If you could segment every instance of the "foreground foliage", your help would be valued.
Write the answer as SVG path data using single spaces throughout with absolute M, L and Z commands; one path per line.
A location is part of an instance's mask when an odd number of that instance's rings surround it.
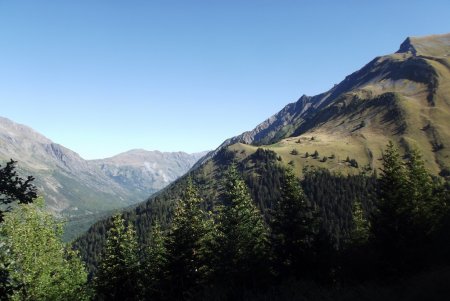
M 88 299 L 87 282 L 87 274 L 83 264 L 75 252 L 65 246 L 61 239 L 62 231 L 62 225 L 56 221 L 50 214 L 44 211 L 42 198 L 34 204 L 20 204 L 13 210 L 5 214 L 3 222 L 0 226 L 0 252 L 2 259 L 1 265 L 7 275 L 0 285 L 4 294 L 3 299 L 22 300 L 79 300 Z

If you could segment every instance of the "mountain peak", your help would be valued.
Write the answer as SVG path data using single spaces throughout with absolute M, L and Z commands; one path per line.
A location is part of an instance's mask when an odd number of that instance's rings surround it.
M 445 34 L 433 35 L 418 37 L 407 37 L 405 41 L 401 44 L 399 49 L 396 53 L 410 53 L 415 56 L 419 55 L 426 56 L 442 57 L 446 57 L 450 56 L 450 33 Z
M 407 53 L 409 52 L 415 55 L 417 54 L 417 50 L 416 50 L 411 42 L 411 37 L 407 37 L 403 43 L 401 44 L 399 50 L 398 49 L 397 53 Z

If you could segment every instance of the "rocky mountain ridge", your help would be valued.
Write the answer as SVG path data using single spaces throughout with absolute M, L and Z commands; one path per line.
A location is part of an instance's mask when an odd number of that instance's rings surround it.
M 346 77 L 343 81 L 326 92 L 312 97 L 304 95 L 295 103 L 290 103 L 280 111 L 257 126 L 252 130 L 226 140 L 220 147 L 200 160 L 194 168 L 203 164 L 224 148 L 237 143 L 252 145 L 270 145 L 291 137 L 299 137 L 319 135 L 332 136 L 340 135 L 345 137 L 361 135 L 374 136 L 373 141 L 394 140 L 404 147 L 416 147 L 423 148 L 432 169 L 438 171 L 449 167 L 447 158 L 450 153 L 447 148 L 441 147 L 450 142 L 449 123 L 445 121 L 450 111 L 450 34 L 421 37 L 408 37 L 401 45 L 397 52 L 375 58 L 362 68 Z M 379 151 L 383 144 L 368 146 Z
M 18 124 L 6 118 L 0 117 L 0 161 L 4 163 L 12 158 L 18 162 L 19 172 L 23 175 L 32 175 L 36 178 L 35 183 L 40 194 L 45 197 L 48 209 L 58 216 L 71 220 L 91 220 L 91 217 L 113 210 L 129 206 L 140 202 L 153 193 L 166 186 L 189 170 L 192 165 L 205 153 L 188 154 L 183 152 L 165 153 L 157 151 L 133 150 L 113 157 L 100 160 L 85 160 L 75 152 L 54 142 L 25 125 Z

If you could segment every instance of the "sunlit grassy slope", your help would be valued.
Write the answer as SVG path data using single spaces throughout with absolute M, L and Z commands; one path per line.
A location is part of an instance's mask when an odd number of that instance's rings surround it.
M 278 113 L 259 125 L 253 130 L 225 141 L 224 146 L 237 151 L 241 157 L 254 151 L 259 147 L 270 149 L 279 154 L 285 164 L 291 161 L 302 168 L 308 166 L 319 166 L 344 173 L 352 173 L 380 167 L 381 152 L 391 139 L 405 155 L 412 148 L 419 149 L 429 170 L 435 174 L 450 172 L 450 34 L 424 37 L 406 39 L 398 52 L 376 58 L 359 70 L 348 76 L 340 83 L 325 93 L 312 97 L 303 96 L 298 102 L 290 104 Z M 358 168 L 352 167 L 346 161 L 347 157 L 356 160 Z M 320 156 L 316 159 L 304 156 L 307 151 L 310 155 L 317 150 Z M 291 154 L 294 149 L 300 154 Z

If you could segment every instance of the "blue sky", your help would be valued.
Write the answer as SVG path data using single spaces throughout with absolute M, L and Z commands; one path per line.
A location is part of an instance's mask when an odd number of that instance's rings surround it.
M 30 126 L 53 140 L 77 152 L 86 159 L 103 158 L 134 148 L 151 150 L 196 152 L 215 148 L 225 139 L 252 128 L 304 94 L 314 95 L 325 91 L 376 56 L 395 52 L 406 37 L 450 32 L 450 1 L 339 1 L 247 0 L 161 1 L 113 0 L 41 1 L 0 0 L 0 115 Z

